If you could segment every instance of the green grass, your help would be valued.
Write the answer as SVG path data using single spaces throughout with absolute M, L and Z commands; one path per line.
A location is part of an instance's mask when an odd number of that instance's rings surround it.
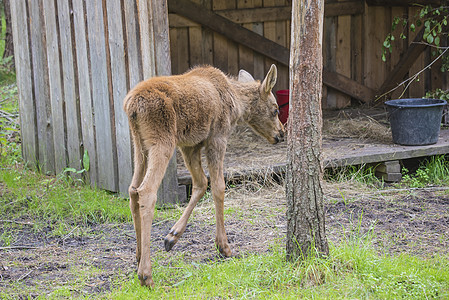
M 379 187 L 383 185 L 383 181 L 377 177 L 376 178 L 375 172 L 376 166 L 366 165 L 365 164 L 360 166 L 347 166 L 339 168 L 331 169 L 326 169 L 324 176 L 326 180 L 333 182 L 357 182 L 361 183 L 370 187 Z
M 403 168 L 403 179 L 401 185 L 415 188 L 420 187 L 424 187 L 430 185 L 441 185 L 449 183 L 449 161 L 446 156 L 442 155 L 437 156 L 433 156 L 423 161 L 418 168 L 415 173 L 411 174 L 409 172 L 406 168 Z
M 2 169 L 0 172 L 0 182 L 3 184 L 7 194 L 0 198 L 0 209 L 3 213 L 4 217 L 21 218 L 41 219 L 51 223 L 64 222 L 72 224 L 79 223 L 85 224 L 92 223 L 121 222 L 129 222 L 131 218 L 127 199 L 114 196 L 106 192 L 83 185 L 78 186 L 71 183 L 71 181 L 66 181 L 64 176 L 51 177 L 42 175 L 26 169 L 12 169 Z
M 329 259 L 321 258 L 315 255 L 301 262 L 293 263 L 286 262 L 284 248 L 277 244 L 270 253 L 250 255 L 242 258 L 237 258 L 203 264 L 191 263 L 180 260 L 171 262 L 169 267 L 160 265 L 155 261 L 153 271 L 156 287 L 152 290 L 140 286 L 135 275 L 126 282 L 117 283 L 116 289 L 104 297 L 115 299 L 254 299 L 328 299 L 332 298 L 341 299 L 418 299 L 435 298 L 446 299 L 449 295 L 449 262 L 447 258 L 436 257 L 429 259 L 423 259 L 406 255 L 394 256 L 380 255 L 374 251 L 368 239 L 360 239 L 355 241 L 344 241 L 337 246 L 331 245 Z

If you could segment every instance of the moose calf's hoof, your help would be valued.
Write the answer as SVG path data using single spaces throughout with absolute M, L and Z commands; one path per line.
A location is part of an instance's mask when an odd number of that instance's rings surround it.
M 140 281 L 141 286 L 145 286 L 151 288 L 155 287 L 154 286 L 154 283 L 151 277 L 151 276 L 142 275 L 138 275 L 138 278 Z
M 220 254 L 224 256 L 225 257 L 231 257 L 232 253 L 231 249 L 230 249 L 229 245 L 226 245 L 223 247 L 219 245 L 218 247 Z
M 171 234 L 170 234 L 164 239 L 164 243 L 165 249 L 167 252 L 171 250 L 174 245 L 176 244 L 176 240 L 175 237 L 171 236 Z

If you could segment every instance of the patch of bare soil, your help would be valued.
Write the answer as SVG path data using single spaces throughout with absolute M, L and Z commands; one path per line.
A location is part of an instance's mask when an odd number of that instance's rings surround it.
M 0 235 L 6 232 L 11 235 L 12 245 L 0 245 L 0 290 L 14 298 L 25 298 L 46 295 L 59 288 L 66 287 L 76 295 L 94 295 L 110 290 L 115 282 L 125 280 L 136 273 L 134 230 L 132 224 L 109 224 L 86 226 L 75 236 L 69 234 L 60 238 L 49 236 L 50 228 L 35 231 L 31 225 L 7 224 L 3 222 L 0 229 Z M 379 251 L 393 254 L 406 253 L 426 257 L 436 254 L 449 255 L 449 193 L 445 190 L 420 190 L 384 192 L 380 191 L 340 190 L 331 185 L 325 185 L 325 206 L 328 239 L 336 243 L 344 237 L 349 238 L 372 234 L 375 246 Z M 230 189 L 226 196 L 225 211 L 226 227 L 230 243 L 235 257 L 250 253 L 263 253 L 269 251 L 272 246 L 285 244 L 286 224 L 286 203 L 283 188 L 279 186 L 263 187 L 249 183 L 244 188 Z M 155 220 L 152 232 L 152 256 L 160 265 L 169 265 L 173 259 L 193 260 L 202 263 L 219 259 L 214 244 L 215 225 L 212 200 L 203 200 L 194 211 L 186 231 L 170 253 L 166 253 L 163 247 L 163 239 L 176 220 Z

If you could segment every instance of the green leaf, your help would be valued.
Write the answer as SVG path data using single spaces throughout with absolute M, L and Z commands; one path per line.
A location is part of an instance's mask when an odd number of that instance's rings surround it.
M 440 37 L 437 36 L 434 41 L 435 45 L 438 46 L 440 45 Z
M 84 170 L 87 172 L 89 171 L 90 165 L 90 160 L 87 149 L 85 149 L 83 156 L 82 162 Z
M 411 32 L 415 32 L 415 25 L 413 23 L 410 25 L 410 29 L 413 31 Z
M 430 44 L 434 42 L 434 37 L 430 34 L 429 34 L 426 39 L 429 44 L 430 42 Z
M 64 173 L 70 172 L 75 173 L 76 173 L 77 170 L 74 168 L 65 168 L 63 172 Z

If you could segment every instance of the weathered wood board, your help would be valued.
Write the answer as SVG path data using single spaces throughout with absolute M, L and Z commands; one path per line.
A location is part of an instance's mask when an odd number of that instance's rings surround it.
M 11 6 L 16 54 L 17 80 L 19 91 L 23 152 L 25 160 L 45 173 L 59 174 L 69 167 L 82 171 L 84 179 L 97 187 L 127 195 L 132 173 L 131 141 L 127 118 L 122 107 L 123 100 L 129 89 L 142 80 L 157 75 L 167 75 L 171 74 L 170 49 L 168 34 L 168 9 L 166 0 L 119 1 L 47 0 L 28 0 L 24 1 L 12 1 Z M 160 198 L 162 203 L 176 202 L 178 197 L 176 170 L 176 158 L 173 158 L 161 189 Z

